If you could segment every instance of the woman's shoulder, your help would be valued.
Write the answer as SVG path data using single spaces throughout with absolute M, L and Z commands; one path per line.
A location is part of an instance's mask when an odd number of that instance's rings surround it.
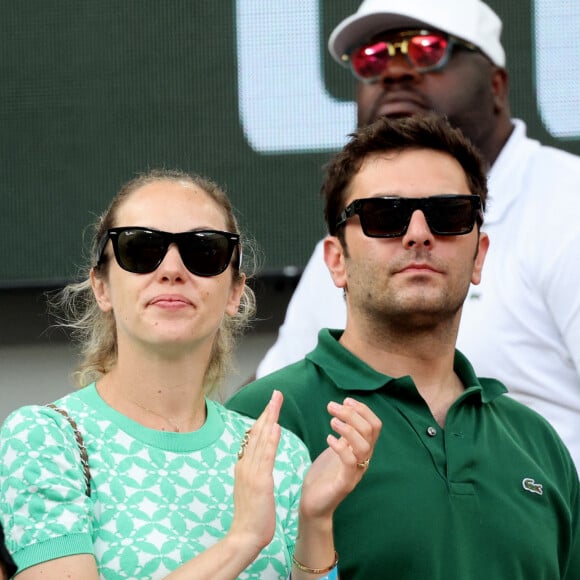
M 69 421 L 65 415 L 58 410 L 64 410 L 78 420 L 79 416 L 79 410 L 84 407 L 77 392 L 65 396 L 51 404 L 37 404 L 22 406 L 12 411 L 6 418 L 0 428 L 0 437 L 1 447 L 17 445 L 17 441 L 35 448 L 47 447 L 51 448 L 55 445 L 60 445 L 69 440 L 74 442 L 74 434 L 69 425 Z

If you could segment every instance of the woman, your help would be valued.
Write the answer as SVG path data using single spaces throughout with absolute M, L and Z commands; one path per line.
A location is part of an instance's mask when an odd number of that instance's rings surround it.
M 332 514 L 339 503 L 361 479 L 380 429 L 380 422 L 367 407 L 350 399 L 330 408 L 331 425 L 340 437 L 328 436 L 329 449 L 311 466 L 303 443 L 276 423 L 283 397 L 276 393 L 256 423 L 206 398 L 225 374 L 234 336 L 245 324 L 253 309 L 253 296 L 240 269 L 241 251 L 238 227 L 228 198 L 213 182 L 178 172 L 156 171 L 136 178 L 121 189 L 97 225 L 92 264 L 87 280 L 64 290 L 61 297 L 82 340 L 84 360 L 77 377 L 84 388 L 56 402 L 56 407 L 24 407 L 7 418 L 1 433 L 0 513 L 6 529 L 8 543 L 19 567 L 18 580 L 42 579 L 153 578 L 185 579 L 286 578 L 291 571 L 293 580 L 336 577 L 336 558 L 332 537 Z

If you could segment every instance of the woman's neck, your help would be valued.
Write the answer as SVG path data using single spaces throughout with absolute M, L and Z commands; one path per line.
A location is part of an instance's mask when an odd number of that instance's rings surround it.
M 160 356 L 132 357 L 123 352 L 114 368 L 98 382 L 97 389 L 102 398 L 113 408 L 146 427 L 168 431 L 185 432 L 199 429 L 206 420 L 205 395 L 203 382 L 207 365 L 207 356 L 200 359 L 193 353 L 187 356 L 167 360 Z

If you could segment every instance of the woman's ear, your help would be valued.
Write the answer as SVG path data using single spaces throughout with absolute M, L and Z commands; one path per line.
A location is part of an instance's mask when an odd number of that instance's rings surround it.
M 244 290 L 246 278 L 245 274 L 240 274 L 233 282 L 230 290 L 230 294 L 227 302 L 225 311 L 229 316 L 233 316 L 238 313 L 241 299 Z
M 112 310 L 112 305 L 109 293 L 108 283 L 104 277 L 96 274 L 94 268 L 91 268 L 90 273 L 90 279 L 92 290 L 99 308 L 104 312 L 108 312 Z

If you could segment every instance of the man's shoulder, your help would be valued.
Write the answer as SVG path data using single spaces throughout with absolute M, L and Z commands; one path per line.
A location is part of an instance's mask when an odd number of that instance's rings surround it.
M 515 130 L 503 149 L 492 173 L 499 172 L 503 179 L 513 180 L 514 163 L 527 177 L 526 188 L 545 190 L 546 184 L 551 185 L 550 196 L 554 193 L 553 189 L 560 183 L 565 189 L 567 182 L 577 184 L 580 177 L 580 156 L 565 150 L 539 141 L 526 135 L 526 126 L 520 120 L 514 119 Z
M 527 135 L 527 127 L 520 119 L 513 119 L 515 126 L 515 130 L 505 146 L 505 150 L 509 157 L 515 157 L 520 158 L 523 162 L 527 157 L 528 165 L 541 171 L 548 171 L 562 166 L 569 168 L 572 173 L 580 171 L 580 156 L 555 146 L 540 141 Z
M 506 430 L 511 432 L 514 437 L 526 440 L 545 447 L 547 451 L 557 449 L 559 455 L 564 456 L 566 461 L 570 460 L 569 452 L 555 428 L 544 416 L 530 406 L 514 399 L 508 392 L 495 400 L 494 405 L 495 412 Z
M 505 441 L 506 437 L 531 457 L 541 458 L 544 468 L 554 473 L 560 474 L 565 481 L 577 481 L 578 477 L 574 463 L 569 450 L 554 426 L 542 415 L 529 405 L 516 400 L 510 395 L 508 390 L 482 406 L 482 411 L 493 426 L 491 433 L 496 432 L 499 441 Z M 488 385 L 503 384 L 495 379 L 487 378 L 478 378 L 485 390 Z
M 226 403 L 226 407 L 255 417 L 269 400 L 274 389 L 282 392 L 286 401 L 290 399 L 297 400 L 307 396 L 311 389 L 312 381 L 316 379 L 314 365 L 306 358 L 254 381 L 240 388 Z
M 244 386 L 225 403 L 227 408 L 250 417 L 257 418 L 266 406 L 274 390 L 280 391 L 284 397 L 279 419 L 280 425 L 296 434 L 306 445 L 312 458 L 317 457 L 326 447 L 326 439 L 329 427 L 328 422 L 330 418 L 326 409 L 329 401 L 337 399 L 336 388 L 332 381 L 323 376 L 324 371 L 312 361 L 306 358 Z
M 525 225 L 525 231 L 532 231 L 536 228 L 540 228 L 544 232 L 549 231 L 550 235 L 520 238 L 527 243 L 531 241 L 551 248 L 551 244 L 560 240 L 560 238 L 548 239 L 561 230 L 561 215 L 557 212 L 546 212 L 547 199 L 553 207 L 565 207 L 568 215 L 577 215 L 580 210 L 580 196 L 578 192 L 580 185 L 580 156 L 571 153 L 548 145 L 539 144 L 527 158 L 521 160 L 522 166 L 523 178 L 519 195 L 520 203 L 513 215 L 517 217 L 518 222 Z M 504 187 L 509 186 L 510 175 L 506 173 L 504 177 Z M 546 245 L 547 240 L 551 242 Z
M 501 386 L 504 392 L 499 396 L 495 397 L 492 402 L 496 412 L 500 412 L 505 417 L 514 418 L 514 420 L 525 422 L 543 428 L 547 426 L 547 428 L 553 430 L 548 421 L 528 405 L 522 403 L 510 396 L 509 389 L 500 381 L 494 378 L 478 377 L 478 380 L 484 389 L 489 392 L 492 388 L 496 389 Z
M 565 183 L 569 181 L 576 183 L 580 180 L 580 156 L 574 154 L 567 151 L 550 146 L 542 144 L 534 153 L 529 161 L 528 166 L 532 173 L 551 180 L 553 187 L 560 183 Z M 531 180 L 531 184 L 536 183 Z

